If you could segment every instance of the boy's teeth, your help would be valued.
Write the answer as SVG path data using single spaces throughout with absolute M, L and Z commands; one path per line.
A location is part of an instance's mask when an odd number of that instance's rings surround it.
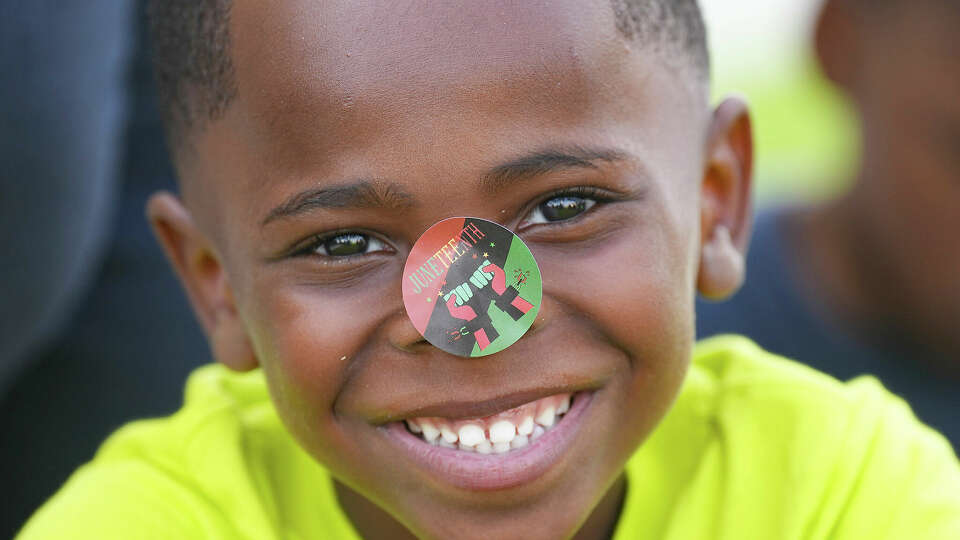
M 552 427 L 554 423 L 557 412 L 556 408 L 552 405 L 548 405 L 542 409 L 542 411 L 536 416 L 536 423 L 544 427 Z
M 484 441 L 485 437 L 483 429 L 478 425 L 472 424 L 468 424 L 461 427 L 458 434 L 460 445 L 472 447 Z
M 517 427 L 518 434 L 524 436 L 528 436 L 533 433 L 534 428 L 534 424 L 533 415 L 528 415 L 530 416 L 525 416 L 521 422 Z
M 458 434 L 453 431 L 446 425 L 442 425 L 440 428 L 440 434 L 443 440 L 448 443 L 452 444 L 458 442 Z
M 513 423 L 507 420 L 500 420 L 493 424 L 489 429 L 489 439 L 493 444 L 504 443 L 509 444 L 517 434 L 517 428 Z
M 440 431 L 429 421 L 423 421 L 417 422 L 422 430 L 423 438 L 428 442 L 434 442 L 438 439 L 440 435 Z
M 406 425 L 411 433 L 418 434 L 426 442 L 448 448 L 483 454 L 504 453 L 527 446 L 555 425 L 558 418 L 569 410 L 572 396 L 566 394 L 548 397 L 486 418 L 452 421 L 439 418 L 418 418 L 405 420 Z

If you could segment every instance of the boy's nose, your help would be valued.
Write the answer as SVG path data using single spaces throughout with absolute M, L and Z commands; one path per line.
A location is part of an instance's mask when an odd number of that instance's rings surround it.
M 424 339 L 438 349 L 460 356 L 470 357 L 494 354 L 514 344 L 529 328 L 537 314 L 542 295 L 540 270 L 530 250 L 513 232 L 494 222 L 475 217 L 451 217 L 436 223 L 420 236 L 409 253 L 400 285 L 407 319 Z M 401 343 L 416 344 L 407 337 Z
M 386 337 L 391 346 L 404 352 L 413 353 L 428 347 L 433 347 L 419 332 L 416 328 L 408 315 L 403 311 L 396 320 L 388 322 L 386 333 Z
M 396 349 L 408 353 L 423 353 L 436 348 L 423 337 L 416 328 L 405 310 L 398 313 L 387 322 L 384 326 L 386 338 L 389 344 Z M 540 310 L 528 331 L 519 341 L 526 339 L 539 332 L 548 324 L 550 314 L 562 312 L 564 308 L 544 293 Z

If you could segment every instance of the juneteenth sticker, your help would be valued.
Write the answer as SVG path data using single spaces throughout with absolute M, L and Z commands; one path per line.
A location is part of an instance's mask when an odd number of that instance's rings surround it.
M 539 268 L 530 251 L 519 237 L 496 223 L 478 218 L 458 217 L 437 222 L 423 234 L 413 247 L 405 265 L 402 292 L 407 312 L 420 334 L 433 345 L 452 354 L 467 357 L 485 356 L 501 351 L 518 341 L 531 326 L 538 313 L 542 296 L 542 286 Z

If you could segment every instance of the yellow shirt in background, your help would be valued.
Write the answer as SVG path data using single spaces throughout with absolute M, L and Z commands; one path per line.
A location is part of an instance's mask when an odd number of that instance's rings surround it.
M 917 422 L 904 402 L 888 393 L 871 377 L 844 384 L 803 366 L 763 352 L 747 339 L 726 336 L 699 343 L 688 378 L 674 408 L 627 465 L 627 494 L 615 539 L 704 539 L 960 539 L 960 464 L 944 437 Z M 270 402 L 261 372 L 238 374 L 214 365 L 197 369 L 188 381 L 184 408 L 171 417 L 128 424 L 108 439 L 92 462 L 79 469 L 50 501 L 30 519 L 19 539 L 58 539 L 354 539 L 358 536 L 338 506 L 329 473 L 309 457 L 284 430 Z

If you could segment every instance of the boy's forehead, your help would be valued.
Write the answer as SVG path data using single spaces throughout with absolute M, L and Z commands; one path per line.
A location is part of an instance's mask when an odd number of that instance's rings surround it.
M 200 139 L 221 139 L 212 144 L 222 156 L 203 148 L 205 176 L 223 176 L 236 187 L 236 175 L 224 170 L 208 171 L 218 161 L 222 170 L 240 154 L 264 169 L 254 185 L 245 186 L 250 199 L 262 200 L 275 193 L 279 180 L 309 174 L 342 178 L 398 173 L 395 166 L 404 158 L 389 160 L 391 170 L 348 170 L 337 163 L 370 163 L 356 156 L 362 152 L 407 156 L 411 177 L 438 176 L 447 171 L 423 170 L 422 165 L 444 161 L 423 159 L 422 149 L 448 147 L 467 159 L 465 148 L 513 144 L 502 135 L 513 126 L 523 125 L 544 133 L 572 133 L 571 126 L 614 118 L 618 123 L 652 105 L 642 99 L 649 88 L 646 72 L 655 61 L 635 51 L 618 32 L 608 0 L 449 2 L 381 2 L 289 0 L 280 2 L 236 1 L 232 12 L 231 33 L 238 94 L 223 120 Z M 535 142 L 538 134 L 513 128 L 512 137 Z M 265 173 L 274 181 L 261 182 Z
M 584 79 L 627 52 L 615 29 L 612 12 L 606 1 L 522 2 L 378 2 L 290 0 L 282 2 L 238 2 L 234 9 L 233 32 L 240 100 L 254 114 L 263 114 L 287 133 L 308 118 L 328 125 L 338 120 L 358 128 L 363 125 L 360 115 L 382 119 L 398 118 L 415 110 L 422 115 L 450 113 L 441 110 L 445 105 L 456 106 L 457 100 L 495 104 L 500 97 L 525 91 L 531 99 L 565 100 L 568 107 L 585 92 Z
M 233 11 L 234 53 L 238 64 L 251 71 L 240 76 L 251 75 L 258 91 L 283 94 L 289 85 L 320 87 L 331 92 L 349 95 L 411 85 L 436 86 L 514 69 L 520 76 L 542 67 L 597 61 L 606 41 L 607 48 L 617 43 L 612 11 L 606 1 L 509 2 L 501 1 L 479 2 L 379 2 L 288 0 L 281 2 L 238 2 Z

